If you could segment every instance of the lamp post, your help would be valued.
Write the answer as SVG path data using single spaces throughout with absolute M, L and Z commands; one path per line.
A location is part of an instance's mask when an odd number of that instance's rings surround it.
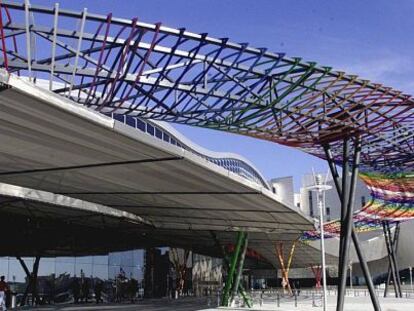
M 331 186 L 322 183 L 322 176 L 319 174 L 314 177 L 315 181 L 315 185 L 308 188 L 311 192 L 312 191 L 316 192 L 317 196 L 317 203 L 319 210 L 319 221 L 320 241 L 321 253 L 322 271 L 322 275 L 323 281 L 322 279 L 323 291 L 323 311 L 326 311 L 327 307 L 327 292 L 326 269 L 325 251 L 324 230 L 323 226 L 324 222 L 325 202 L 324 198 L 324 192 L 332 188 Z

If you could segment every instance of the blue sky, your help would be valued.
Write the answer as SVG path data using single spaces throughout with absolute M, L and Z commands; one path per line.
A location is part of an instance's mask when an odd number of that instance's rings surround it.
M 414 1 L 402 0 L 398 1 L 376 0 L 358 1 L 354 0 L 338 1 L 284 0 L 280 1 L 262 0 L 232 0 L 134 0 L 125 1 L 93 0 L 60 0 L 61 8 L 81 10 L 85 6 L 90 12 L 105 14 L 111 12 L 116 16 L 128 18 L 136 17 L 145 22 L 160 22 L 169 27 L 184 27 L 193 32 L 206 32 L 215 37 L 227 37 L 236 42 L 249 42 L 252 46 L 265 47 L 274 52 L 285 52 L 289 56 L 299 56 L 308 61 L 316 61 L 322 65 L 327 65 L 404 91 L 410 94 L 414 94 L 414 37 L 412 33 L 414 29 Z M 290 148 L 245 137 L 201 129 L 175 126 L 182 132 L 194 141 L 205 147 L 217 151 L 229 151 L 239 153 L 252 161 L 267 178 L 292 175 L 296 178 L 295 186 L 299 187 L 301 175 L 311 171 L 311 167 L 324 171 L 328 168 L 324 162 Z M 55 1 L 31 0 L 32 3 L 50 5 Z

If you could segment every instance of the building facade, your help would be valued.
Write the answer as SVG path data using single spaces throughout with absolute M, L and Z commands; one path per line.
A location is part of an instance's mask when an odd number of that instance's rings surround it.
M 316 193 L 308 189 L 315 183 L 313 174 L 305 174 L 302 179 L 302 186 L 298 195 L 300 202 L 300 208 L 303 213 L 311 217 L 315 218 L 319 217 L 319 211 L 317 203 Z M 327 174 L 327 179 L 326 184 L 332 187 L 325 192 L 325 221 L 329 221 L 339 219 L 341 214 L 340 206 L 340 199 L 335 188 L 334 182 L 331 176 Z M 358 178 L 355 190 L 355 203 L 354 210 L 358 210 L 364 206 L 369 201 L 370 193 L 368 189 L 362 181 Z M 326 174 L 322 174 L 323 177 Z

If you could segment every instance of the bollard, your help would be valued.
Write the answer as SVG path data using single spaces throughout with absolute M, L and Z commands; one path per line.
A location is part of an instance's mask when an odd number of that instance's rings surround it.
M 15 292 L 12 293 L 11 305 L 11 309 L 13 309 L 17 307 L 17 297 Z
M 265 291 L 262 291 L 260 295 L 260 305 L 262 308 L 263 304 L 263 292 Z
M 312 307 L 316 307 L 315 298 L 314 292 L 312 292 Z
M 277 291 L 277 307 L 280 307 L 280 298 L 279 291 Z
M 295 307 L 297 307 L 297 291 L 295 288 L 294 293 Z
M 217 290 L 217 307 L 221 306 L 220 305 L 220 290 Z

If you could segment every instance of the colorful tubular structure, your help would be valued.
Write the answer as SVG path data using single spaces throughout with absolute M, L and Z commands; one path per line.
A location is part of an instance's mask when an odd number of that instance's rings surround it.
M 364 232 L 376 230 L 382 230 L 382 221 L 388 221 L 390 225 L 414 218 L 414 174 L 400 173 L 390 173 L 386 174 L 370 173 L 362 173 L 358 176 L 365 182 L 371 193 L 371 200 L 360 210 L 354 213 L 354 225 L 356 232 Z M 325 238 L 331 238 L 340 235 L 340 220 L 335 220 L 325 224 Z M 320 234 L 316 231 L 305 231 L 300 240 L 305 243 L 310 241 L 320 239 Z

